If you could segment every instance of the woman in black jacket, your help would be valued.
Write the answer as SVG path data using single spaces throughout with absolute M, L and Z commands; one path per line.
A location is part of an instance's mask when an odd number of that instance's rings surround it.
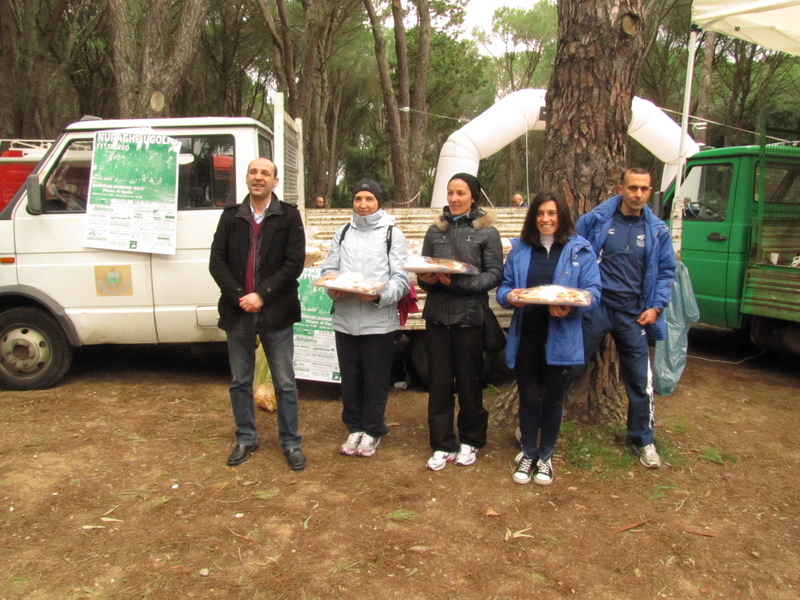
M 503 273 L 502 245 L 498 231 L 492 225 L 494 218 L 479 207 L 480 183 L 472 174 L 458 173 L 448 182 L 448 205 L 427 232 L 423 243 L 422 254 L 428 257 L 453 259 L 476 266 L 480 272 L 476 275 L 429 273 L 417 275 L 420 285 L 427 293 L 423 315 L 426 322 L 426 348 L 428 356 L 430 384 L 428 415 L 431 448 L 435 451 L 426 466 L 431 470 L 440 470 L 455 459 L 457 465 L 466 466 L 475 463 L 478 448 L 485 446 L 488 414 L 482 403 L 481 375 L 483 366 L 484 334 L 484 305 L 488 303 L 488 292 L 500 283 Z M 454 392 L 459 395 L 458 437 L 453 426 L 455 406 Z

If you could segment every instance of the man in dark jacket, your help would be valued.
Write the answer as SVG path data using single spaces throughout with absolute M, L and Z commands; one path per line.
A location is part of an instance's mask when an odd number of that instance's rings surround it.
M 210 271 L 222 294 L 219 303 L 219 327 L 227 333 L 230 365 L 233 377 L 230 387 L 230 396 L 236 427 L 236 445 L 227 462 L 231 466 L 245 462 L 258 447 L 253 393 L 256 341 L 258 335 L 267 357 L 276 394 L 279 436 L 287 463 L 292 470 L 303 470 L 307 463 L 300 447 L 301 438 L 298 434 L 298 395 L 293 366 L 293 324 L 302 319 L 298 291 L 298 279 L 302 272 L 305 255 L 305 238 L 300 214 L 295 206 L 279 201 L 273 190 L 278 180 L 276 166 L 267 158 L 257 158 L 249 164 L 246 179 L 249 194 L 240 205 L 225 207 L 211 246 Z
M 629 400 L 627 427 L 632 451 L 646 468 L 657 468 L 662 464 L 654 443 L 654 400 L 648 340 L 664 339 L 667 330 L 661 313 L 670 300 L 675 268 L 675 260 L 670 233 L 665 224 L 646 204 L 652 190 L 650 173 L 644 169 L 634 168 L 626 171 L 618 188 L 619 194 L 609 199 L 581 217 L 576 226 L 577 232 L 591 243 L 598 257 L 603 289 L 600 306 L 584 315 L 583 328 L 586 364 L 605 335 L 610 332 L 616 344 L 621 365 L 621 374 Z

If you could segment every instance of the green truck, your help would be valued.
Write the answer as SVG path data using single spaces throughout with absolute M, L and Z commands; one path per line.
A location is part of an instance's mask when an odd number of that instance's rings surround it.
M 749 332 L 751 340 L 760 348 L 800 353 L 800 147 L 790 144 L 735 147 L 701 151 L 688 159 L 680 195 L 684 202 L 682 232 L 680 236 L 680 258 L 688 269 L 700 312 L 700 323 Z M 661 198 L 662 215 L 673 215 L 674 183 Z

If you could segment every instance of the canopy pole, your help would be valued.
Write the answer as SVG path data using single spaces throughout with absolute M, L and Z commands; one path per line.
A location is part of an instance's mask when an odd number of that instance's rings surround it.
M 696 54 L 697 41 L 700 30 L 697 26 L 692 25 L 689 42 L 683 109 L 681 121 L 681 133 L 679 145 L 679 156 L 671 218 L 671 233 L 674 251 L 676 259 L 680 260 L 682 240 L 682 222 L 684 203 L 681 197 L 681 187 L 684 167 L 686 162 L 686 138 L 688 134 L 688 124 Z

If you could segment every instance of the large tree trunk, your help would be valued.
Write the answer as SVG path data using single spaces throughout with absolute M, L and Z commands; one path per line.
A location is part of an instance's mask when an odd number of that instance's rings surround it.
M 112 60 L 121 117 L 125 118 L 169 116 L 171 101 L 178 91 L 194 58 L 201 26 L 206 13 L 209 0 L 184 0 L 176 25 L 173 19 L 174 8 L 171 0 L 143 0 L 139 3 L 128 0 L 108 0 L 109 13 L 112 33 L 113 56 Z
M 588 211 L 615 193 L 617 184 L 626 167 L 626 134 L 631 116 L 631 105 L 643 55 L 642 23 L 643 1 L 615 2 L 611 0 L 560 0 L 558 4 L 559 24 L 559 42 L 547 96 L 548 123 L 545 135 L 545 153 L 542 163 L 540 190 L 560 190 L 567 198 L 575 217 Z M 626 397 L 620 384 L 618 359 L 612 342 L 607 338 L 591 361 L 583 375 L 572 387 L 565 404 L 565 414 L 568 418 L 600 422 L 620 422 L 626 413 Z M 514 401 L 502 400 L 496 410 L 498 420 L 510 420 L 515 413 Z

